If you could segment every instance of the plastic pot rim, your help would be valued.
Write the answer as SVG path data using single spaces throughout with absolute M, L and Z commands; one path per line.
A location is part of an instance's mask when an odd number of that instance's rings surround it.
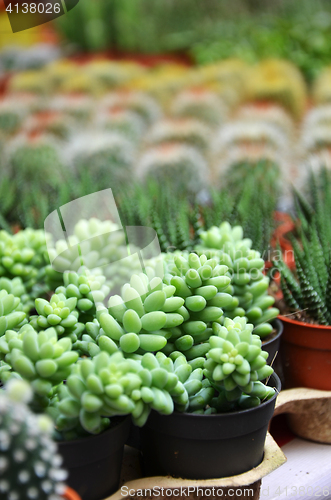
M 291 319 L 288 316 L 278 315 L 278 319 L 283 322 L 286 323 L 312 328 L 324 330 L 331 330 L 331 325 L 325 325 L 313 324 L 300 321 Z
M 276 324 L 275 327 L 277 330 L 277 335 L 270 339 L 264 342 L 262 338 L 262 350 L 264 350 L 264 347 L 269 345 L 273 342 L 274 342 L 282 335 L 284 327 L 278 316 L 278 317 L 271 321 L 272 325 L 274 323 Z M 254 329 L 253 332 L 254 334 Z
M 262 407 L 276 399 L 278 395 L 278 391 L 269 399 L 263 402 L 259 405 L 255 407 L 251 408 L 245 409 L 229 412 L 220 413 L 208 415 L 195 414 L 186 412 L 179 412 L 175 411 L 174 414 L 180 418 L 187 418 L 199 420 L 208 418 L 209 419 L 214 419 L 236 415 L 243 415 L 254 412 L 259 411 Z M 280 379 L 275 372 L 270 376 L 269 381 L 274 377 L 275 379 L 275 383 L 279 388 L 279 392 L 281 388 L 281 383 Z

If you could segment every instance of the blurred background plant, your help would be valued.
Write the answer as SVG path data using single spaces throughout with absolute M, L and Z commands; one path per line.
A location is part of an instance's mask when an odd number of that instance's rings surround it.
M 151 1 L 147 0 L 96 0 L 92 2 L 81 2 L 71 13 L 58 19 L 60 30 L 73 46 L 85 51 L 112 49 L 124 52 L 157 53 L 179 51 L 189 51 L 193 59 L 201 64 L 208 63 L 231 57 L 239 57 L 251 63 L 266 57 L 279 57 L 286 58 L 296 64 L 310 81 L 330 59 L 331 49 L 329 42 L 331 19 L 330 5 L 328 0 L 300 0 L 294 0 L 267 2 L 260 0 L 235 0 L 230 3 L 217 0 L 183 0 L 179 2 L 164 0 Z

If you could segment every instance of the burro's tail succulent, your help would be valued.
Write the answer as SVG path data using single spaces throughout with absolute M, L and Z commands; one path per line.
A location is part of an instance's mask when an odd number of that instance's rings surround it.
M 209 338 L 210 349 L 206 356 L 204 373 L 213 387 L 219 391 L 218 397 L 211 401 L 211 405 L 219 411 L 229 410 L 237 405 L 243 408 L 257 406 L 264 400 L 269 399 L 275 393 L 274 389 L 265 385 L 261 382 L 269 377 L 273 372 L 273 368 L 265 364 L 269 353 L 262 350 L 260 337 L 252 333 L 253 325 L 247 323 L 245 318 L 237 317 L 233 320 L 226 318 L 223 327 L 215 322 L 213 326 L 214 335 Z
M 52 439 L 53 425 L 50 419 L 45 415 L 35 416 L 26 405 L 32 396 L 32 391 L 27 382 L 20 380 L 11 380 L 0 393 L 0 417 L 1 421 L 0 440 L 0 500 L 61 500 L 64 489 L 63 481 L 67 478 L 67 473 L 60 468 L 62 460 Z

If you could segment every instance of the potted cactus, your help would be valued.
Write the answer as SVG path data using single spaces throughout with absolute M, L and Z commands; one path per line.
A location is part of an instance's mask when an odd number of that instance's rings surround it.
M 329 303 L 331 280 L 330 281 L 329 225 L 324 222 L 328 220 L 330 189 L 330 180 L 328 174 L 324 169 L 319 176 L 320 186 L 314 174 L 310 178 L 310 195 L 312 203 L 308 203 L 300 194 L 296 193 L 296 203 L 299 220 L 297 238 L 292 238 L 295 263 L 295 270 L 291 271 L 282 259 L 274 262 L 275 267 L 279 270 L 281 277 L 281 287 L 283 298 L 279 306 L 282 312 L 280 318 L 284 326 L 282 349 L 283 364 L 286 386 L 291 387 L 301 386 L 325 390 L 330 390 L 330 357 L 331 345 L 330 340 L 331 320 Z
M 14 498 L 18 500 L 28 498 L 37 498 L 41 500 L 45 500 L 51 497 L 60 500 L 64 498 L 68 500 L 80 500 L 79 496 L 72 490 L 66 487 L 63 483 L 67 476 L 67 472 L 60 468 L 62 460 L 58 452 L 56 443 L 52 439 L 52 421 L 45 415 L 34 415 L 30 410 L 27 404 L 32 396 L 31 388 L 28 383 L 22 380 L 12 380 L 7 385 L 5 389 L 0 391 L 1 436 L 0 468 L 2 477 L 0 481 L 0 491 L 3 498 Z

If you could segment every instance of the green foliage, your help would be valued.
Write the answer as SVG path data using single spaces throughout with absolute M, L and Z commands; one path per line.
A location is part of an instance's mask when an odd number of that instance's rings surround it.
M 260 1 L 252 2 L 235 0 L 229 4 L 225 2 L 186 0 L 179 2 L 171 2 L 160 0 L 151 4 L 150 0 L 103 0 L 105 1 L 79 5 L 69 15 L 58 20 L 60 28 L 69 41 L 84 50 L 102 50 L 110 48 L 128 52 L 161 53 L 189 50 L 195 61 L 201 64 L 213 62 L 230 57 L 240 57 L 250 62 L 269 57 L 281 57 L 296 63 L 310 81 L 330 59 L 329 33 L 331 20 L 329 3 L 325 0 L 319 0 L 313 3 L 309 0 L 265 3 Z M 97 22 L 99 30 L 94 29 Z
M 291 310 L 304 310 L 311 319 L 320 324 L 331 325 L 330 286 L 330 274 L 331 258 L 330 249 L 331 227 L 330 221 L 331 211 L 331 175 L 326 169 L 321 169 L 318 174 L 311 173 L 307 184 L 308 200 L 302 193 L 294 191 L 295 204 L 298 215 L 297 234 L 292 238 L 296 267 L 296 272 L 291 272 L 282 260 L 273 263 L 279 270 L 282 276 L 281 285 L 285 302 Z

